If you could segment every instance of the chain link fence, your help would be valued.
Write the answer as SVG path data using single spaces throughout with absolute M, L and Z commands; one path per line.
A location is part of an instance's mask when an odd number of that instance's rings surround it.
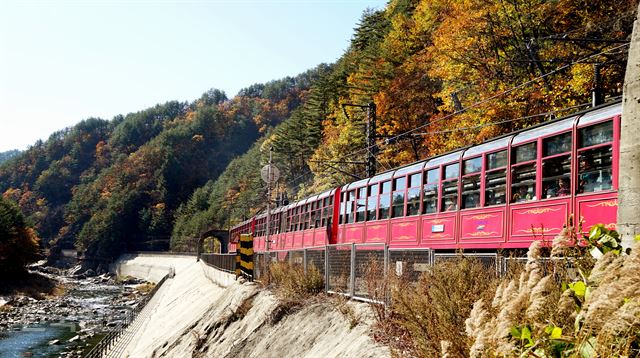
M 260 280 L 264 278 L 267 272 L 269 263 L 278 262 L 285 262 L 293 266 L 302 266 L 306 272 L 312 266 L 319 270 L 325 280 L 325 292 L 345 295 L 361 301 L 384 303 L 387 299 L 386 277 L 390 274 L 405 280 L 417 282 L 422 274 L 430 270 L 432 266 L 442 261 L 460 259 L 461 257 L 474 258 L 480 261 L 490 270 L 495 270 L 496 275 L 504 275 L 509 271 L 526 262 L 526 258 L 506 258 L 494 253 L 437 253 L 430 249 L 390 248 L 385 244 L 355 244 L 351 243 L 321 246 L 303 249 L 287 250 L 278 250 L 254 254 L 254 264 L 256 279 Z

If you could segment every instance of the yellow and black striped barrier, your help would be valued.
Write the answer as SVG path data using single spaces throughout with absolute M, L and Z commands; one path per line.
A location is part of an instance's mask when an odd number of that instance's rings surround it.
M 241 234 L 240 238 L 236 258 L 236 278 L 242 275 L 252 280 L 253 278 L 253 236 L 250 234 Z

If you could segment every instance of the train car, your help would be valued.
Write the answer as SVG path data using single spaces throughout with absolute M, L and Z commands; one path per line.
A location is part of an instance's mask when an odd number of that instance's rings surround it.
M 277 220 L 274 249 L 291 249 L 337 243 L 385 243 L 394 248 L 468 249 L 490 249 L 527 248 L 533 240 L 551 239 L 560 232 L 571 215 L 585 233 L 597 222 L 614 229 L 616 224 L 621 103 L 615 102 L 492 139 L 482 144 L 453 151 L 354 182 L 274 211 L 271 216 Z M 263 234 L 256 239 L 265 242 Z
M 336 242 L 337 229 L 338 225 L 333 219 L 337 215 L 335 203 L 340 189 L 333 189 L 273 210 L 270 218 L 271 222 L 268 241 L 266 234 L 266 214 L 262 214 L 256 217 L 256 229 L 254 233 L 254 247 L 258 251 L 265 251 L 268 243 L 270 250 L 287 250 L 331 244 Z
M 238 244 L 241 234 L 249 234 L 253 232 L 255 227 L 255 219 L 251 218 L 231 228 L 229 237 L 228 252 L 231 253 L 237 251 Z

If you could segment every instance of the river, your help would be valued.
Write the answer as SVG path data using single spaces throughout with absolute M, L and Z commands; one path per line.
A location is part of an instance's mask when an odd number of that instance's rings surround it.
M 80 279 L 56 274 L 55 278 L 64 286 L 65 292 L 62 296 L 41 300 L 36 300 L 22 296 L 10 297 L 8 305 L 0 306 L 0 357 L 5 358 L 42 357 L 80 357 L 97 343 L 104 334 L 110 330 L 117 329 L 126 319 L 132 310 L 148 290 L 148 286 L 142 285 L 136 280 L 130 279 L 125 282 L 116 282 L 113 277 L 106 275 Z

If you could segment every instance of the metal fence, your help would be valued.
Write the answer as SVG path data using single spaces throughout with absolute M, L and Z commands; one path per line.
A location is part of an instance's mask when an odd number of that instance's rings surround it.
M 269 263 L 278 262 L 285 262 L 291 265 L 301 265 L 307 272 L 313 265 L 325 279 L 325 292 L 346 295 L 359 300 L 368 301 L 383 302 L 386 296 L 382 282 L 389 271 L 412 279 L 416 279 L 433 264 L 433 251 L 428 249 L 390 249 L 386 244 L 338 244 L 291 250 L 279 250 L 254 254 L 254 265 L 256 279 L 260 280 L 266 274 Z
M 526 261 L 526 258 L 507 258 L 494 253 L 437 253 L 430 249 L 396 248 L 390 248 L 385 244 L 338 244 L 291 250 L 277 250 L 266 253 L 254 253 L 255 278 L 261 280 L 267 272 L 269 263 L 278 262 L 285 262 L 291 265 L 302 265 L 306 271 L 313 265 L 324 276 L 325 286 L 325 292 L 346 295 L 358 300 L 383 303 L 387 301 L 386 279 L 390 273 L 404 280 L 417 281 L 423 273 L 428 272 L 434 264 L 448 260 L 455 260 L 461 257 L 474 258 L 483 263 L 489 271 L 495 271 L 497 275 L 504 275 Z
M 223 271 L 230 273 L 235 273 L 236 265 L 236 254 L 215 254 L 205 253 L 200 255 L 200 258 L 204 263 L 217 269 Z

